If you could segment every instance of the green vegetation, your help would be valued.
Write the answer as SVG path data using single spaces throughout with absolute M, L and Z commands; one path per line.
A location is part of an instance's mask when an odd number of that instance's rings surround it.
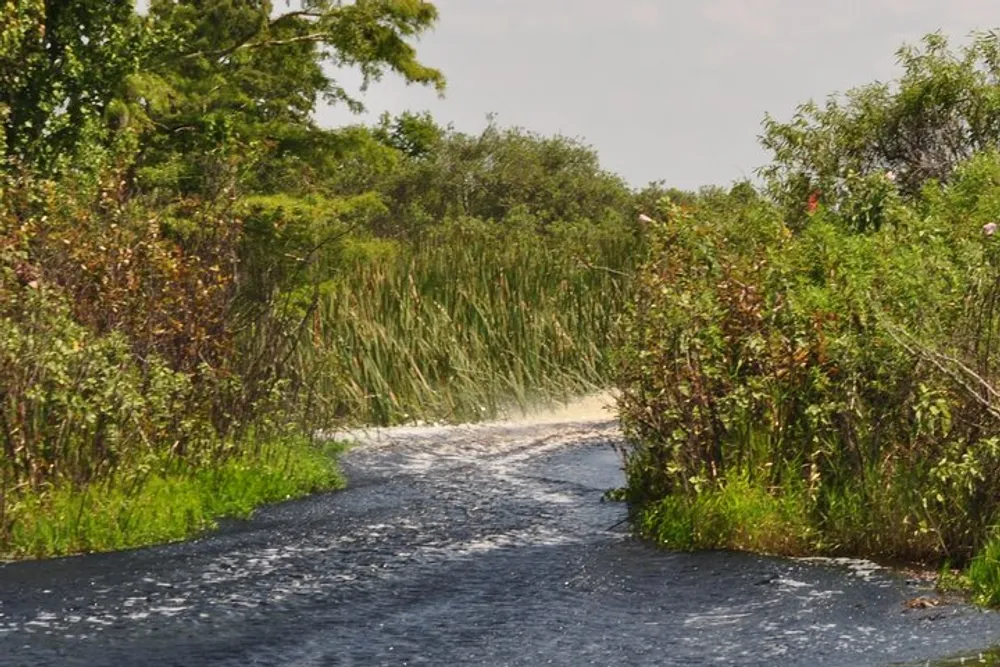
M 389 424 L 421 419 L 465 420 L 493 416 L 512 402 L 564 396 L 608 384 L 614 372 L 609 350 L 644 240 L 634 221 L 634 196 L 620 179 L 601 170 L 594 150 L 575 141 L 491 125 L 478 136 L 460 134 L 419 113 L 384 118 L 374 127 L 319 128 L 311 118 L 319 100 L 362 106 L 329 74 L 339 66 L 355 67 L 369 82 L 389 73 L 443 90 L 444 76 L 419 61 L 412 45 L 438 18 L 433 4 L 410 0 L 307 0 L 300 5 L 234 0 L 153 0 L 141 16 L 131 0 L 89 0 L 0 2 L 0 558 L 21 558 L 126 547 L 196 535 L 222 516 L 243 516 L 260 503 L 340 486 L 326 446 L 311 440 L 317 429 L 358 422 Z
M 336 416 L 372 423 L 397 423 L 415 418 L 464 421 L 493 417 L 514 401 L 520 404 L 563 398 L 607 386 L 614 374 L 610 352 L 615 326 L 628 296 L 629 277 L 621 271 L 632 267 L 639 239 L 621 226 L 566 225 L 541 236 L 531 230 L 466 221 L 444 227 L 416 248 L 405 248 L 380 259 L 366 259 L 349 269 L 321 300 L 316 314 L 316 344 L 302 347 L 302 368 L 321 375 L 315 392 Z
M 734 548 L 782 554 L 824 554 L 967 566 L 967 578 L 979 601 L 1000 602 L 1000 543 L 993 528 L 1000 519 L 1000 372 L 998 368 L 1000 272 L 1000 136 L 995 91 L 1000 75 L 1000 39 L 990 33 L 955 55 L 939 35 L 928 36 L 923 48 L 900 51 L 905 74 L 896 84 L 865 87 L 819 106 L 805 105 L 788 125 L 768 118 L 762 143 L 775 152 L 762 193 L 742 183 L 729 191 L 705 191 L 693 202 L 662 201 L 659 223 L 650 231 L 650 260 L 638 273 L 637 298 L 627 323 L 620 370 L 622 420 L 634 446 L 628 462 L 628 495 L 640 533 L 676 548 Z
M 319 128 L 312 119 L 319 99 L 361 107 L 332 77 L 333 65 L 356 67 L 370 81 L 389 73 L 443 90 L 444 76 L 419 61 L 412 43 L 437 20 L 434 5 L 416 0 L 307 0 L 299 7 L 235 0 L 153 0 L 144 16 L 128 0 L 0 1 L 0 557 L 19 558 L 127 547 L 196 535 L 224 516 L 246 516 L 258 504 L 341 485 L 329 448 L 311 437 L 320 428 L 355 423 L 395 424 L 419 420 L 463 421 L 495 416 L 513 403 L 568 396 L 619 382 L 622 423 L 631 442 L 626 491 L 640 533 L 676 548 L 736 548 L 783 554 L 834 554 L 956 565 L 963 574 L 951 576 L 987 604 L 1000 604 L 1000 177 L 1000 37 L 985 33 L 957 53 L 937 34 L 899 53 L 903 77 L 800 108 L 788 124 L 767 117 L 761 142 L 774 153 L 759 189 L 748 183 L 687 194 L 654 185 L 634 193 L 584 143 L 493 124 L 476 136 L 442 127 L 424 113 L 385 117 L 373 127 Z
M 85 552 L 115 550 L 184 539 L 215 527 L 219 518 L 246 518 L 262 504 L 295 498 L 312 492 L 339 488 L 344 484 L 334 464 L 334 450 L 318 448 L 298 437 L 288 440 L 271 440 L 257 449 L 239 452 L 220 464 L 191 466 L 185 463 L 172 469 L 145 467 L 104 479 L 97 485 L 81 490 L 68 486 L 53 489 L 44 494 L 28 493 L 8 498 L 6 511 L 10 529 L 8 558 L 44 557 Z

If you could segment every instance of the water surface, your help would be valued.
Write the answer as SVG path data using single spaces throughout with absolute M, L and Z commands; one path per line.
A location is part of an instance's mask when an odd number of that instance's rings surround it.
M 339 665 L 837 665 L 954 664 L 1000 642 L 1000 616 L 959 605 L 907 611 L 904 601 L 929 592 L 905 578 L 860 562 L 816 563 L 729 553 L 675 554 L 636 542 L 626 534 L 623 505 L 600 501 L 604 490 L 622 484 L 616 426 L 602 415 L 573 415 L 571 421 L 546 420 L 456 428 L 412 428 L 369 434 L 345 459 L 349 490 L 268 508 L 251 521 L 228 524 L 218 534 L 190 543 L 130 552 L 0 566 L 0 665 L 62 666 Z

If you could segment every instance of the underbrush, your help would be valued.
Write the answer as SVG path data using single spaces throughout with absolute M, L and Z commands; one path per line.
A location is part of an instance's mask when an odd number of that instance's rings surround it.
M 86 185 L 0 172 L 0 558 L 25 558 L 124 548 L 180 539 L 203 531 L 221 516 L 246 516 L 256 505 L 340 485 L 331 457 L 292 436 L 311 430 L 282 362 L 295 345 L 296 330 L 271 302 L 247 307 L 239 272 L 241 222 L 227 209 L 195 200 L 173 210 L 171 222 L 160 222 L 140 202 L 123 200 L 112 170 L 106 183 Z

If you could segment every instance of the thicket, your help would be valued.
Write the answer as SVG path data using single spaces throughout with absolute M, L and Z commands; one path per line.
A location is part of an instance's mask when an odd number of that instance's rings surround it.
M 131 0 L 0 3 L 0 557 L 22 557 L 121 547 L 183 537 L 226 514 L 244 515 L 257 504 L 340 484 L 327 448 L 310 434 L 338 422 L 392 423 L 418 419 L 468 419 L 494 415 L 511 401 L 582 391 L 608 381 L 610 331 L 627 294 L 628 276 L 643 238 L 632 224 L 632 195 L 620 180 L 600 170 L 594 151 L 579 142 L 495 126 L 473 137 L 439 126 L 426 114 L 384 118 L 376 127 L 318 128 L 311 116 L 320 99 L 361 107 L 329 74 L 331 64 L 358 68 L 369 81 L 389 73 L 443 89 L 444 76 L 419 62 L 411 42 L 437 20 L 429 2 L 309 0 L 296 9 L 269 2 L 153 0 L 141 16 Z
M 823 107 L 805 104 L 788 124 L 767 119 L 762 141 L 774 154 L 762 192 L 745 185 L 706 194 L 686 209 L 664 200 L 659 222 L 651 230 L 650 260 L 641 270 L 621 358 L 621 417 L 632 442 L 628 490 L 640 532 L 677 548 L 726 547 L 789 554 L 819 553 L 966 566 L 976 593 L 986 603 L 1000 600 L 997 523 L 1000 518 L 1000 359 L 1000 235 L 1000 97 L 1000 37 L 983 33 L 964 49 L 952 51 L 940 35 L 930 35 L 920 47 L 900 50 L 903 77 L 831 98 Z

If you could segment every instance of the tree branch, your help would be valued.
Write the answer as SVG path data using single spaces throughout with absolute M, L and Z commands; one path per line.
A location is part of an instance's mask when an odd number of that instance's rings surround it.
M 318 32 L 285 39 L 271 40 L 267 40 L 255 42 L 246 42 L 226 49 L 214 51 L 200 51 L 187 54 L 181 57 L 184 59 L 190 59 L 200 57 L 224 57 L 240 51 L 275 46 L 280 46 L 298 43 L 309 42 L 319 42 L 331 35 L 326 32 Z

